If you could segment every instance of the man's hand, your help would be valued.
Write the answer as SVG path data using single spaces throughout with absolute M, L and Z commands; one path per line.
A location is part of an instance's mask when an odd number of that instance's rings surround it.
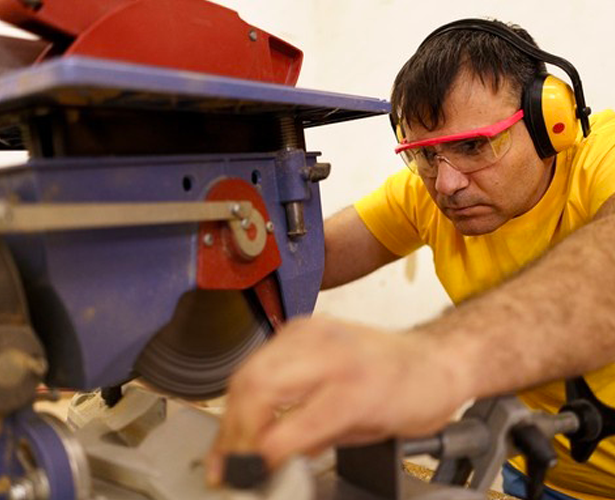
M 398 335 L 323 317 L 293 320 L 282 329 L 272 341 L 247 361 L 231 380 L 227 408 L 218 439 L 208 459 L 208 478 L 211 483 L 219 483 L 224 455 L 228 453 L 260 453 L 272 468 L 292 455 L 317 453 L 332 445 L 368 442 L 394 435 L 415 436 L 433 433 L 444 425 L 455 410 L 464 400 L 460 377 L 454 374 L 454 357 L 440 349 L 438 337 L 414 332 Z

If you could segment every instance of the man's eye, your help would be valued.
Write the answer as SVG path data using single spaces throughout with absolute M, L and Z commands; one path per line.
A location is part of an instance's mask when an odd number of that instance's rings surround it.
M 427 161 L 429 161 L 433 160 L 436 156 L 436 154 L 437 154 L 435 150 L 431 148 L 424 147 L 419 150 L 420 154 L 424 156 Z
M 488 138 L 477 138 L 464 141 L 461 141 L 452 145 L 452 148 L 456 153 L 470 156 L 480 154 L 488 144 Z

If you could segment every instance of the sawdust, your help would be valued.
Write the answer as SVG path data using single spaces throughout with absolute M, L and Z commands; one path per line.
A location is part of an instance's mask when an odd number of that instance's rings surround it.
M 404 463 L 404 467 L 407 472 L 413 476 L 424 481 L 429 481 L 433 474 L 432 470 L 424 466 L 418 465 L 406 460 Z M 488 500 L 519 500 L 515 497 L 509 496 L 497 491 L 489 490 L 487 495 Z

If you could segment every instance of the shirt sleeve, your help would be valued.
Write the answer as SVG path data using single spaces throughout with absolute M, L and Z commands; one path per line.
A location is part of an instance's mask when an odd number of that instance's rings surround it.
M 417 224 L 417 182 L 422 182 L 406 168 L 388 178 L 383 185 L 354 204 L 356 210 L 370 232 L 388 249 L 396 255 L 403 256 L 415 251 L 423 244 Z

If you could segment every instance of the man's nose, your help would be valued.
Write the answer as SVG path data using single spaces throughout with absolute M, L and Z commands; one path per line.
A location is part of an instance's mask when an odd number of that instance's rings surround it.
M 461 172 L 451 165 L 445 157 L 438 156 L 438 167 L 435 185 L 435 190 L 441 194 L 449 196 L 462 189 L 468 186 L 470 181 L 468 175 Z

